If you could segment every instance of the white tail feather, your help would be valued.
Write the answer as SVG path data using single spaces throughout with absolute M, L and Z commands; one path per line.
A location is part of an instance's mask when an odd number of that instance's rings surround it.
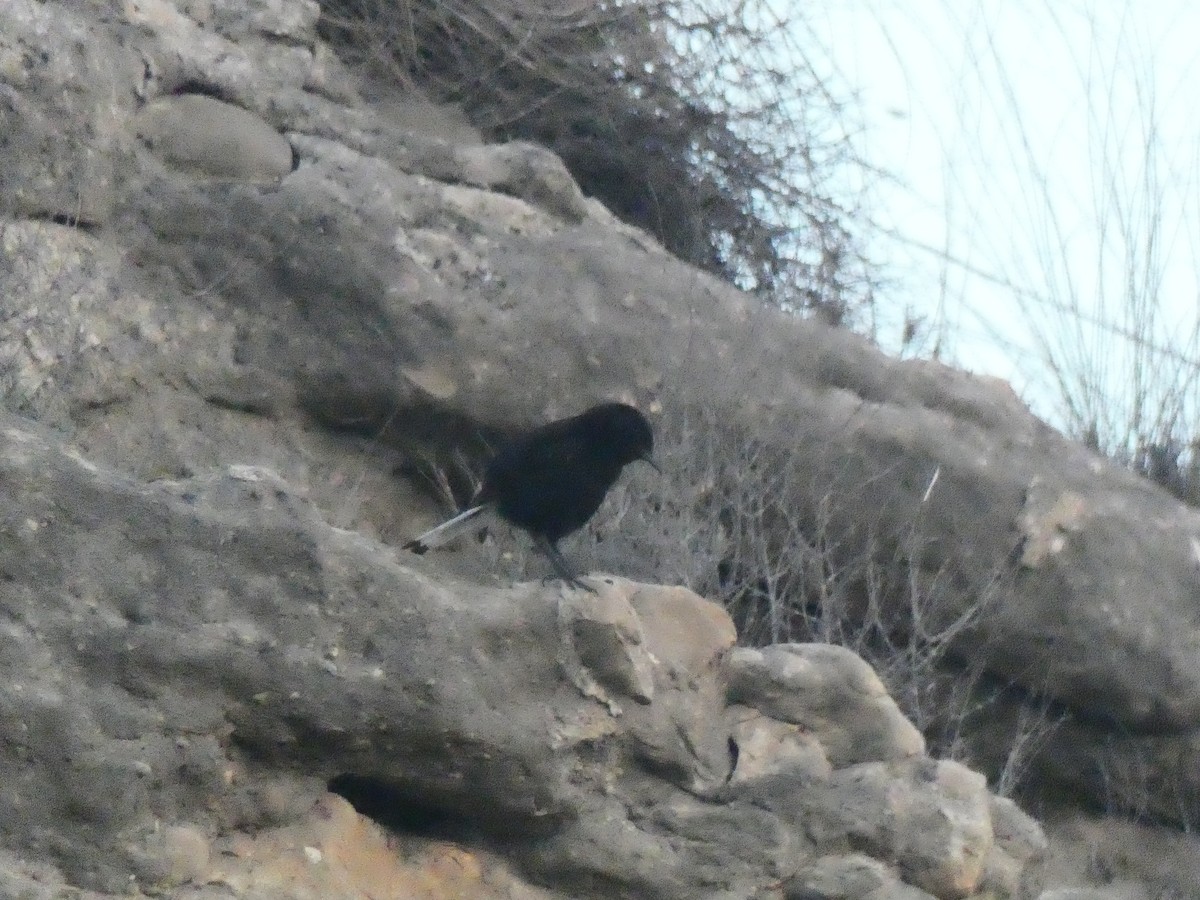
M 419 553 L 442 546 L 474 527 L 484 524 L 484 521 L 475 522 L 481 514 L 493 512 L 491 506 L 486 504 L 471 508 L 442 523 L 403 545 L 403 549 L 407 549 Z

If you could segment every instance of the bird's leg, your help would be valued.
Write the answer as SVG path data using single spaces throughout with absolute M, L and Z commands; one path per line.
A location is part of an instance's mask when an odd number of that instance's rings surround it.
M 547 557 L 558 576 L 570 585 L 595 594 L 595 589 L 579 580 L 578 576 L 574 573 L 554 543 L 543 537 L 539 536 L 534 539 L 538 547 Z

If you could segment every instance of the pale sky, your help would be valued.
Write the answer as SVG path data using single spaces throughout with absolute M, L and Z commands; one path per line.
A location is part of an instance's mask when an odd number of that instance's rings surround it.
M 1064 412 L 1049 372 L 1039 364 L 1038 333 L 1067 366 L 1087 371 L 1099 392 L 1125 391 L 1136 380 L 1132 370 L 1158 367 L 1154 358 L 1133 359 L 1121 334 L 1135 328 L 1127 297 L 1148 297 L 1140 318 L 1154 311 L 1153 340 L 1176 354 L 1174 364 L 1200 372 L 1200 346 L 1196 339 L 1200 233 L 1200 2 L 1177 0 L 837 0 L 822 7 L 807 5 L 805 15 L 836 81 L 857 94 L 863 125 L 858 151 L 899 183 L 877 185 L 871 206 L 886 233 L 877 250 L 900 281 L 884 300 L 899 317 L 905 304 L 945 327 L 947 361 L 1006 378 L 1042 414 L 1061 423 Z

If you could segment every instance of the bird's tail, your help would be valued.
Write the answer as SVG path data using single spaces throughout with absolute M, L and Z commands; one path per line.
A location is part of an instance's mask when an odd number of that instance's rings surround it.
M 442 546 L 481 522 L 475 522 L 483 513 L 490 512 L 491 508 L 489 504 L 483 504 L 469 509 L 404 544 L 402 548 L 420 554 L 430 549 Z

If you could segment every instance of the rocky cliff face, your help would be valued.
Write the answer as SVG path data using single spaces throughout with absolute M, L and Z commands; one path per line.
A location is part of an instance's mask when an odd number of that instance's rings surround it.
M 687 591 L 612 578 L 596 598 L 481 578 L 452 553 L 418 563 L 393 548 L 436 514 L 422 472 L 461 492 L 472 452 L 507 432 L 611 398 L 637 402 L 666 434 L 701 410 L 740 446 L 789 456 L 796 475 L 780 494 L 791 508 L 822 511 L 846 545 L 923 529 L 913 578 L 952 585 L 940 614 L 952 620 L 996 596 L 955 640 L 955 659 L 979 661 L 1013 699 L 976 732 L 977 754 L 1009 744 L 1026 711 L 1050 706 L 1061 720 L 1032 764 L 1038 783 L 1183 824 L 1200 820 L 1200 638 L 1195 605 L 1200 515 L 1089 454 L 1031 417 L 1004 386 L 930 364 L 889 360 L 855 337 L 774 313 L 673 259 L 583 195 L 555 157 L 531 145 L 488 146 L 424 101 L 346 71 L 315 35 L 318 5 L 298 0 L 91 3 L 12 0 L 0 6 L 0 386 L 0 626 L 0 819 L 6 876 L 24 897 L 156 890 L 180 896 L 617 896 L 956 897 L 1032 893 L 1043 844 L 1038 828 L 962 766 L 925 757 L 923 742 L 861 660 L 836 649 L 802 644 L 738 650 L 726 614 Z M 639 574 L 614 525 L 588 563 Z
M 28 422 L 9 417 L 0 436 L 5 578 L 3 828 L 30 891 L 47 865 L 69 884 L 109 893 L 172 890 L 179 897 L 231 885 L 239 896 L 501 896 L 511 865 L 558 896 L 848 896 L 848 884 L 868 884 L 882 896 L 1019 896 L 1028 864 L 1045 849 L 1040 829 L 1008 802 L 989 796 L 983 777 L 957 764 L 926 758 L 922 737 L 898 711 L 872 670 L 849 651 L 823 644 L 735 650 L 733 625 L 722 610 L 687 591 L 606 578 L 597 595 L 536 584 L 501 590 L 430 578 L 400 564 L 391 548 L 329 525 L 288 484 L 266 470 L 245 466 L 150 486 L 86 460 Z M 324 791 L 327 785 L 402 834 L 389 857 L 387 838 Z M 454 852 L 470 859 L 456 881 L 410 859 Z M 437 837 L 491 850 L 485 857 L 434 845 L 416 838 Z

